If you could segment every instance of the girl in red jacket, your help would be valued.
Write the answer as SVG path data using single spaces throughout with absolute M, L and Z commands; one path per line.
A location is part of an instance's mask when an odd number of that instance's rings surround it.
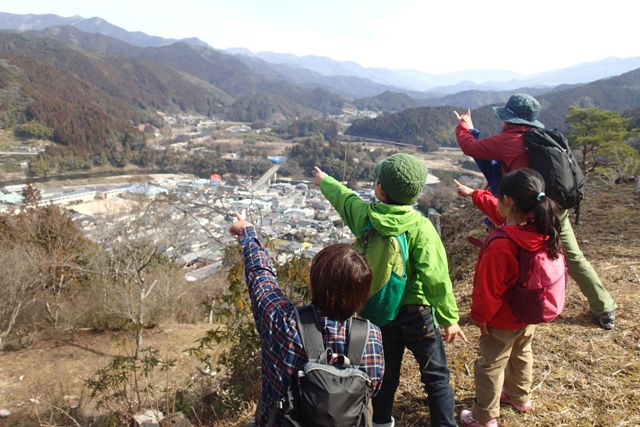
M 474 367 L 476 392 L 472 410 L 463 410 L 460 415 L 460 423 L 465 426 L 497 426 L 501 403 L 508 404 L 521 412 L 531 411 L 532 407 L 530 399 L 533 360 L 532 347 L 535 326 L 518 321 L 509 303 L 511 294 L 519 276 L 518 251 L 522 248 L 534 252 L 546 249 L 550 258 L 556 258 L 561 252 L 559 236 L 560 224 L 555 205 L 544 193 L 544 181 L 541 175 L 532 169 L 523 168 L 507 173 L 499 184 L 497 198 L 485 190 L 473 190 L 456 181 L 458 195 L 472 198 L 474 204 L 490 218 L 495 225 L 511 238 L 495 238 L 479 254 L 475 272 L 470 316 L 473 323 L 482 332 L 479 343 L 481 354 Z

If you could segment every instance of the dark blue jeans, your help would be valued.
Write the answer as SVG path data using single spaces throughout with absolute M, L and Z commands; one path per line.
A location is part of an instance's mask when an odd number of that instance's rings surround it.
M 431 426 L 457 426 L 454 417 L 455 404 L 453 392 L 450 385 L 450 373 L 448 367 L 443 343 L 439 329 L 435 328 L 432 316 L 431 306 L 410 312 L 408 306 L 403 306 L 394 321 L 382 328 L 382 332 L 385 362 L 385 371 L 381 391 L 372 399 L 373 405 L 373 422 L 380 424 L 389 423 L 391 419 L 395 393 L 399 384 L 400 370 L 405 348 L 409 349 L 415 357 L 419 365 L 421 376 L 428 398 Z

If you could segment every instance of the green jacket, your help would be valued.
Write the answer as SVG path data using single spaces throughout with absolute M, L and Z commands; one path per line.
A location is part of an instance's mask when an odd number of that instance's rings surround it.
M 409 251 L 409 257 L 407 269 L 409 292 L 402 304 L 431 305 L 436 323 L 445 326 L 453 325 L 459 321 L 458 309 L 453 293 L 445 250 L 441 240 L 430 221 L 410 206 L 406 205 L 389 205 L 382 203 L 366 203 L 352 191 L 328 175 L 319 183 L 322 192 L 356 236 L 361 232 L 368 219 L 380 235 L 396 236 L 406 232 Z

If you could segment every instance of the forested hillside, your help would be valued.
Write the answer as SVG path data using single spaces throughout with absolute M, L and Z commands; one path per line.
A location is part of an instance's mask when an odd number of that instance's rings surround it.
M 136 47 L 110 37 L 98 34 L 88 34 L 70 26 L 52 27 L 45 30 L 32 33 L 41 37 L 53 38 L 68 44 L 74 45 L 88 51 L 111 52 L 138 58 L 150 58 L 195 77 L 214 86 L 230 96 L 240 101 L 240 107 L 251 103 L 242 98 L 269 98 L 269 110 L 273 113 L 280 113 L 287 119 L 314 114 L 317 111 L 332 110 L 332 106 L 343 102 L 342 98 L 320 89 L 314 91 L 298 87 L 291 83 L 255 72 L 241 61 L 232 56 L 224 54 L 207 47 L 192 46 L 184 42 L 180 42 L 165 46 L 145 48 Z M 249 109 L 241 115 L 250 117 L 247 121 L 272 119 L 271 115 L 259 117 Z M 322 98 L 317 95 L 318 91 L 323 92 Z M 234 115 L 239 115 L 235 106 Z
M 357 99 L 353 103 L 358 109 L 386 112 L 395 112 L 404 110 L 408 108 L 415 108 L 427 105 L 426 101 L 416 100 L 408 95 L 389 91 L 384 92 L 375 96 Z
M 573 87 L 564 87 L 542 95 L 534 95 L 540 101 L 542 109 L 538 118 L 548 128 L 565 129 L 565 119 L 571 105 L 583 108 L 597 108 L 615 111 L 637 120 L 640 103 L 640 69 L 619 76 Z M 431 141 L 441 146 L 450 146 L 453 141 L 453 129 L 456 124 L 452 110 L 466 111 L 467 107 L 455 106 L 432 108 L 417 108 L 386 116 L 356 122 L 347 130 L 348 134 L 375 138 L 386 139 L 420 145 L 427 141 Z M 500 93 L 505 101 L 499 102 L 472 110 L 473 123 L 485 137 L 499 133 L 503 123 L 493 113 L 492 105 L 503 105 L 510 94 Z
M 159 112 L 170 115 L 193 114 L 247 122 L 282 122 L 340 113 L 345 100 L 323 89 L 306 90 L 285 82 L 263 76 L 253 71 L 232 56 L 221 54 L 209 48 L 195 47 L 182 42 L 156 48 L 139 48 L 100 34 L 87 34 L 71 26 L 50 28 L 29 34 L 0 32 L 0 127 L 14 132 L 53 141 L 35 164 L 40 171 L 52 171 L 64 163 L 66 170 L 109 164 L 120 167 L 130 162 L 143 164 L 141 159 L 155 157 L 146 154 L 146 135 L 138 129 L 162 128 L 165 123 Z
M 373 119 L 365 119 L 357 120 L 346 130 L 344 134 L 394 141 L 422 146 L 428 149 L 434 149 L 438 146 L 452 146 L 456 144 L 451 125 L 453 121 L 452 107 L 422 107 L 407 109 L 398 113 L 379 116 Z

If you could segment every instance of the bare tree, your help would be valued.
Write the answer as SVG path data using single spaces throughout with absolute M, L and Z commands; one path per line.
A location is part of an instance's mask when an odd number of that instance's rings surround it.
M 30 274 L 29 282 L 35 286 L 29 286 L 30 296 L 36 297 L 45 312 L 43 318 L 51 325 L 56 326 L 63 306 L 78 289 L 76 285 L 82 272 L 81 264 L 83 257 L 83 252 L 90 243 L 72 221 L 68 213 L 57 206 L 42 206 L 35 203 L 29 204 L 17 215 L 4 215 L 0 217 L 0 241 L 5 249 L 19 253 L 16 259 L 22 265 L 28 266 Z
M 22 248 L 18 247 L 9 248 L 5 246 L 4 250 L 0 251 L 0 264 L 6 266 L 10 266 L 10 272 L 7 268 L 7 274 L 0 275 L 0 286 L 3 295 L 0 299 L 0 349 L 4 345 L 5 341 L 16 325 L 17 320 L 22 310 L 34 302 L 34 290 L 36 286 L 36 278 L 30 268 L 30 265 L 24 261 Z
M 140 357 L 143 349 L 143 330 L 149 323 L 147 317 L 151 300 L 161 304 L 169 305 L 185 295 L 180 283 L 185 281 L 184 276 L 175 262 L 190 237 L 184 218 L 172 217 L 170 211 L 171 207 L 156 200 L 144 197 L 139 197 L 129 201 L 127 207 L 119 211 L 109 212 L 96 222 L 98 230 L 95 237 L 107 251 L 94 259 L 91 268 L 94 286 L 101 287 L 103 302 L 100 311 L 134 325 L 136 333 L 136 357 Z

